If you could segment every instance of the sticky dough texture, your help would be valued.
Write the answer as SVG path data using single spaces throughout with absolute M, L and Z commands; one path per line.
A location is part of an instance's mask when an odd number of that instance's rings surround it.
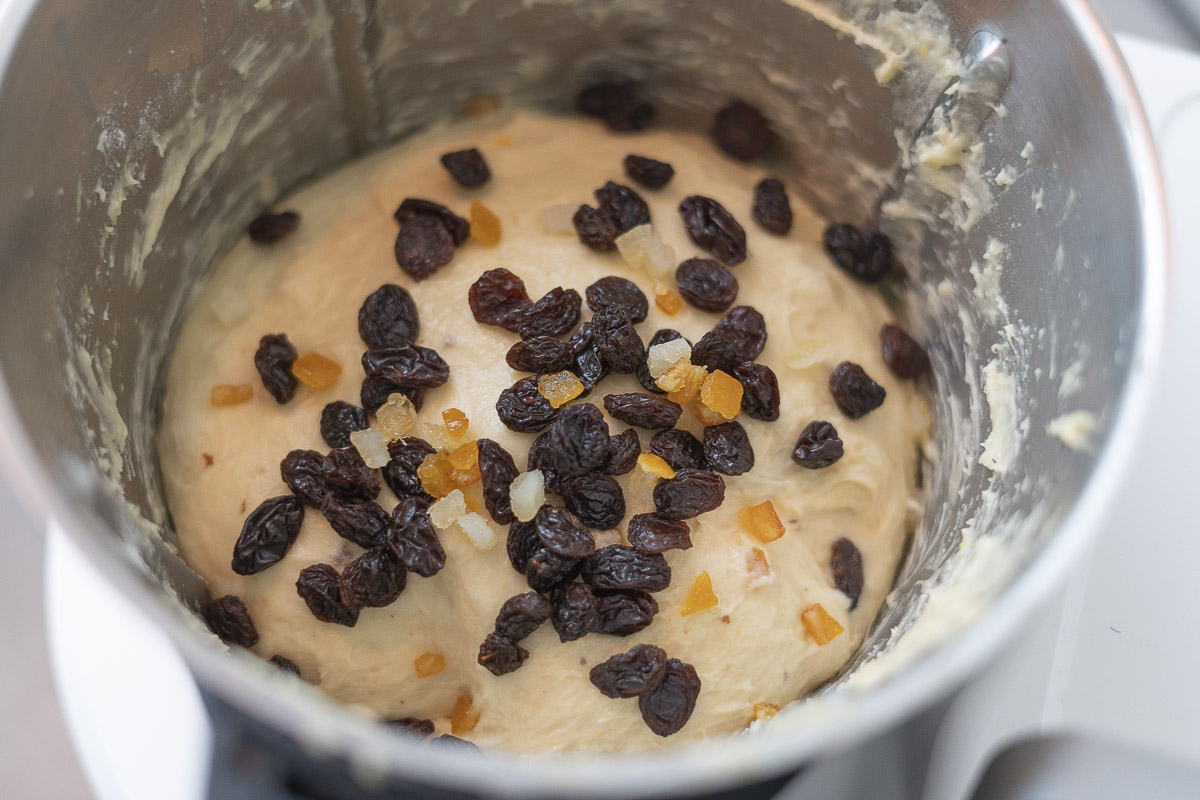
M 763 172 L 723 157 L 704 136 L 666 129 L 614 137 L 592 121 L 521 112 L 427 133 L 347 166 L 276 205 L 303 214 L 298 232 L 271 248 L 239 240 L 201 292 L 180 334 L 170 367 L 159 448 L 164 481 L 184 558 L 208 581 L 215 595 L 236 594 L 245 601 L 261 635 L 259 656 L 286 655 L 326 694 L 382 716 L 434 718 L 443 733 L 456 698 L 469 694 L 482 715 L 470 738 L 482 745 L 520 752 L 647 751 L 742 730 L 760 701 L 783 706 L 831 677 L 859 646 L 892 582 L 912 518 L 918 446 L 929 430 L 928 407 L 912 384 L 892 377 L 881 360 L 878 330 L 890 315 L 877 293 L 846 278 L 826 257 L 819 242 L 824 223 L 792 196 L 797 221 L 787 238 L 773 237 L 749 219 L 752 192 Z M 741 286 L 737 304 L 753 305 L 767 318 L 769 340 L 759 360 L 775 369 L 782 388 L 782 417 L 769 423 L 743 418 L 758 460 L 752 473 L 729 479 L 724 506 L 691 522 L 694 548 L 666 554 L 674 575 L 653 625 L 631 637 L 592 635 L 563 645 L 549 623 L 522 642 L 532 655 L 517 672 L 497 678 L 475 662 L 478 650 L 504 600 L 529 588 L 508 563 L 503 544 L 480 553 L 456 530 L 441 532 L 448 566 L 430 580 L 412 575 L 399 601 L 384 609 L 365 609 L 355 629 L 316 621 L 294 589 L 299 570 L 320 561 L 341 568 L 362 550 L 336 536 L 318 512 L 308 508 L 298 540 L 284 559 L 256 576 L 234 575 L 229 561 L 245 515 L 265 498 L 286 493 L 277 464 L 292 448 L 328 449 L 317 430 L 321 409 L 336 398 L 358 403 L 363 345 L 357 334 L 357 313 L 364 297 L 386 282 L 409 288 L 421 312 L 421 344 L 435 348 L 451 366 L 450 382 L 428 393 L 421 419 L 434 426 L 444 408 L 461 408 L 470 419 L 469 436 L 496 439 L 523 465 L 532 436 L 507 431 L 493 409 L 498 392 L 520 377 L 503 360 L 516 335 L 474 322 L 466 300 L 469 285 L 485 270 L 503 265 L 523 277 L 533 299 L 559 284 L 579 291 L 606 274 L 628 277 L 653 296 L 650 281 L 613 254 L 594 254 L 572 236 L 546 232 L 541 211 L 554 204 L 593 202 L 591 191 L 610 179 L 627 184 L 620 162 L 631 151 L 671 162 L 677 175 L 663 191 L 638 190 L 650 205 L 655 230 L 684 258 L 706 255 L 688 240 L 676 209 L 682 197 L 699 192 L 722 202 L 746 227 L 751 257 L 733 270 Z M 648 731 L 634 701 L 606 699 L 587 680 L 591 666 L 645 641 L 694 666 L 704 683 L 692 718 L 679 734 L 663 739 Z M 495 211 L 503 223 L 503 242 L 493 249 L 468 241 L 434 277 L 416 284 L 397 269 L 392 252 L 395 206 L 407 195 L 443 201 L 463 216 L 474 197 Z M 264 390 L 251 362 L 260 335 L 286 331 L 301 353 L 320 352 L 344 365 L 339 382 L 321 393 L 301 385 L 291 403 L 280 406 Z M 884 406 L 858 421 L 839 413 L 826 386 L 831 369 L 844 359 L 857 362 L 888 391 Z M 845 440 L 846 456 L 830 469 L 808 472 L 788 459 L 799 431 L 813 418 L 831 421 Z M 842 535 L 852 539 L 864 555 L 865 587 L 855 612 L 831 583 L 829 548 Z M 437 160 L 441 152 L 479 145 L 495 178 L 480 191 L 455 186 Z M 770 498 L 788 529 L 783 538 L 762 546 L 739 527 L 737 510 Z M 651 304 L 650 317 L 637 327 L 644 338 L 669 326 L 696 342 L 720 317 L 690 308 L 668 318 Z M 847 629 L 823 648 L 805 635 L 799 612 L 818 602 Z M 706 569 L 720 602 L 717 608 L 684 618 L 679 612 L 696 577 Z M 213 384 L 253 383 L 255 397 L 244 405 L 213 409 L 208 398 Z M 447 668 L 435 677 L 416 678 L 413 660 L 426 651 L 443 653 Z M 609 376 L 589 400 L 599 403 L 604 394 L 640 390 L 633 376 Z M 632 488 L 622 476 L 630 514 L 653 510 L 647 487 Z M 765 549 L 773 575 L 755 580 L 746 565 L 755 546 Z M 396 500 L 385 486 L 379 501 L 389 512 Z M 680 426 L 701 430 L 686 408 Z

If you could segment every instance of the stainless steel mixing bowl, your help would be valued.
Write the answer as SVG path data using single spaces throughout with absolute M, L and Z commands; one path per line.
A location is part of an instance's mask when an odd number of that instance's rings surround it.
M 881 49 L 840 24 L 877 0 L 828 0 L 821 20 L 805 12 L 806 0 L 570 2 L 566 0 L 395 1 L 213 0 L 202 3 L 131 3 L 108 0 L 17 0 L 0 20 L 0 441 L 3 472 L 46 506 L 108 577 L 151 613 L 178 644 L 222 726 L 214 794 L 337 797 L 368 787 L 405 787 L 406 796 L 662 796 L 752 785 L 850 751 L 871 752 L 885 734 L 953 693 L 1012 633 L 1027 610 L 1061 575 L 1114 495 L 1134 448 L 1160 336 L 1165 264 L 1164 212 L 1149 135 L 1121 56 L 1085 2 L 1077 0 L 947 0 L 940 6 L 957 47 L 979 29 L 1004 37 L 1015 66 L 1012 86 L 979 132 L 990 207 L 973 226 L 946 222 L 965 207 L 949 196 L 916 193 L 930 215 L 925 221 L 884 217 L 908 271 L 907 311 L 931 343 L 940 455 L 927 469 L 928 512 L 877 629 L 858 661 L 881 654 L 894 665 L 853 687 L 839 682 L 751 736 L 732 737 L 654 757 L 473 758 L 423 750 L 310 693 L 282 692 L 271 676 L 214 645 L 184 606 L 204 599 L 206 588 L 175 556 L 152 443 L 163 389 L 161 366 L 194 289 L 256 211 L 296 184 L 444 116 L 483 94 L 563 109 L 587 79 L 612 72 L 641 80 L 665 124 L 707 127 L 713 110 L 735 95 L 766 109 L 784 144 L 775 164 L 829 218 L 862 221 L 943 84 L 909 69 L 880 84 Z M 1072 450 L 1046 431 L 1052 420 L 1081 408 L 1096 415 L 1089 446 Z M 967 598 L 979 613 L 922 627 L 932 608 Z M 279 770 L 252 792 L 229 775 L 252 772 L 263 756 Z M 979 463 L 981 446 L 993 432 L 988 457 L 1007 444 L 1012 464 L 996 472 Z M 922 19 L 919 3 L 896 0 L 881 6 Z M 991 240 L 1004 243 L 1002 270 L 988 272 Z M 996 186 L 1004 166 L 1018 170 L 1012 187 Z M 894 39 L 919 61 L 919 41 Z M 853 796 L 848 783 L 822 796 Z

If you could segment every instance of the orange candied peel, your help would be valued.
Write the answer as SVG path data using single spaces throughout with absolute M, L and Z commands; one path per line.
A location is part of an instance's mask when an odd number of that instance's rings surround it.
M 683 302 L 679 295 L 670 290 L 655 293 L 655 304 L 663 313 L 669 316 L 673 316 L 679 313 L 683 306 Z
M 721 370 L 715 370 L 705 378 L 700 391 L 700 399 L 702 404 L 728 421 L 734 419 L 740 411 L 743 394 L 743 386 L 738 380 Z
M 746 556 L 747 568 L 748 573 L 754 578 L 770 576 L 771 570 L 770 564 L 764 551 L 760 548 L 754 546 Z
M 484 245 L 490 247 L 494 247 L 500 243 L 502 236 L 502 229 L 500 220 L 497 215 L 478 200 L 473 200 L 469 209 L 470 229 L 470 235 Z
M 637 459 L 637 463 L 643 472 L 665 479 L 671 479 L 675 477 L 675 471 L 666 461 L 659 456 L 651 453 L 641 453 Z
M 681 358 L 677 363 L 659 377 L 655 382 L 657 386 L 668 393 L 668 399 L 672 402 L 683 405 L 691 401 L 700 390 L 707 375 L 704 367 L 692 364 L 690 360 Z
M 476 440 L 470 440 L 449 452 L 448 459 L 452 469 L 449 477 L 456 487 L 466 487 L 481 480 L 481 473 L 478 463 L 478 446 Z
M 743 528 L 760 541 L 767 543 L 781 538 L 785 534 L 785 529 L 771 501 L 767 500 L 759 504 L 742 508 L 738 513 L 738 518 Z
M 772 718 L 780 711 L 780 707 L 776 704 L 764 701 L 755 704 L 753 708 L 754 719 L 757 721 L 764 721 Z
M 469 426 L 469 420 L 463 411 L 456 408 L 448 408 L 442 411 L 442 418 L 445 426 L 450 434 L 456 438 L 464 434 Z
M 212 387 L 210 395 L 210 404 L 215 407 L 221 407 L 241 404 L 249 401 L 253 396 L 253 387 L 249 384 L 242 384 L 234 385 L 220 384 Z
M 828 614 L 818 602 L 810 606 L 801 613 L 801 622 L 811 638 L 819 645 L 823 646 L 842 634 L 844 630 L 843 626 L 835 619 Z
M 539 376 L 537 384 L 539 393 L 555 408 L 559 408 L 566 403 L 582 394 L 585 387 L 577 376 L 571 372 L 565 370 L 555 373 Z
M 451 733 L 456 736 L 469 733 L 474 730 L 481 716 L 481 710 L 475 708 L 472 698 L 463 694 L 456 701 L 451 714 Z
M 723 424 L 729 421 L 725 417 L 709 408 L 701 402 L 698 401 L 689 405 L 694 415 L 705 427 L 711 427 L 717 425 Z
M 414 666 L 417 677 L 422 678 L 433 676 L 443 671 L 446 665 L 445 659 L 442 654 L 434 652 L 426 652 L 415 659 Z
M 321 354 L 313 352 L 299 357 L 292 365 L 292 373 L 298 380 L 315 389 L 320 390 L 327 389 L 335 383 L 342 373 L 342 368 L 340 364 Z
M 446 496 L 458 486 L 453 477 L 455 470 L 450 461 L 449 455 L 444 451 L 439 450 L 426 456 L 418 468 L 417 473 L 424 491 L 435 498 L 441 498 Z
M 704 570 L 695 580 L 690 590 L 686 601 L 681 611 L 681 616 L 689 616 L 716 606 L 719 601 L 713 590 L 710 575 Z

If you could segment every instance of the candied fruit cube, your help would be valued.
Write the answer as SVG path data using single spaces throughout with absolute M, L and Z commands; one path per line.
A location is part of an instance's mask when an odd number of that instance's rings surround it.
M 449 453 L 449 461 L 453 468 L 457 470 L 469 470 L 477 465 L 478 459 L 478 445 L 476 440 L 472 440 L 464 443 Z
M 675 471 L 664 459 L 657 455 L 650 453 L 641 453 L 637 459 L 637 463 L 641 470 L 646 473 L 664 479 L 671 479 L 675 477 Z
M 680 296 L 676 292 L 669 290 L 655 293 L 655 304 L 662 312 L 668 316 L 674 316 L 682 310 L 683 306 L 683 302 Z
M 418 468 L 417 473 L 424 491 L 435 498 L 445 497 L 458 486 L 452 475 L 455 470 L 446 451 L 440 450 L 425 457 Z
M 480 513 L 470 512 L 460 517 L 457 521 L 459 528 L 471 543 L 480 551 L 487 551 L 493 548 L 497 543 L 497 536 L 488 522 Z
M 399 439 L 413 429 L 417 421 L 417 411 L 411 400 L 403 394 L 397 392 L 390 395 L 386 403 L 378 409 L 373 427 L 390 440 Z
M 657 379 L 682 360 L 690 365 L 691 347 L 683 337 L 649 347 L 647 354 L 647 366 L 652 377 Z
M 369 428 L 351 432 L 349 439 L 367 466 L 374 469 L 383 468 L 390 460 L 390 455 L 387 448 L 388 438 L 373 428 Z
M 725 421 L 734 419 L 740 411 L 743 393 L 743 386 L 737 379 L 720 370 L 714 370 L 705 378 L 700 391 L 700 400 L 704 406 L 723 417 Z
M 710 409 L 701 402 L 698 401 L 690 405 L 694 416 L 706 427 L 709 427 L 725 423 L 728 420 L 720 414 Z
M 501 222 L 493 212 L 477 200 L 473 200 L 469 209 L 470 229 L 470 235 L 484 245 L 490 247 L 494 247 L 500 243 L 502 236 Z
M 519 475 L 510 483 L 510 499 L 513 512 L 519 521 L 527 522 L 533 519 L 546 500 L 544 480 L 544 474 L 539 470 L 533 470 Z
M 442 411 L 442 416 L 445 427 L 451 436 L 458 437 L 462 436 L 467 430 L 469 426 L 469 420 L 463 411 L 456 408 L 449 408 Z
M 844 632 L 843 626 L 826 612 L 821 604 L 817 603 L 810 606 L 801 613 L 801 621 L 808 634 L 818 645 L 823 646 Z
M 766 543 L 776 540 L 784 535 L 785 529 L 771 501 L 767 500 L 759 504 L 742 508 L 738 513 L 739 520 L 743 528 L 760 541 Z
M 446 663 L 443 655 L 435 652 L 426 652 L 416 658 L 414 664 L 417 677 L 422 678 L 433 676 L 441 672 L 445 667 Z
M 448 529 L 463 516 L 467 513 L 465 498 L 461 490 L 454 489 L 430 505 L 428 513 L 431 523 L 440 530 Z
M 707 375 L 707 371 L 701 366 L 691 364 L 688 360 L 681 359 L 655 381 L 656 385 L 668 393 L 668 399 L 672 402 L 683 405 L 691 401 L 699 391 Z
M 747 570 L 752 580 L 755 580 L 768 577 L 771 573 L 771 568 L 764 550 L 755 546 L 746 553 Z
M 659 237 L 650 224 L 643 224 L 635 227 L 618 237 L 615 242 L 622 257 L 631 268 L 641 270 L 657 281 L 665 281 L 672 278 L 677 263 L 674 250 Z
M 566 370 L 556 373 L 539 376 L 537 384 L 538 391 L 554 408 L 558 408 L 582 394 L 585 387 L 577 376 L 571 372 Z
M 213 386 L 210 395 L 210 402 L 212 406 L 217 407 L 236 405 L 248 402 L 253 396 L 253 386 L 249 384 L 228 385 L 222 384 Z
M 704 570 L 695 580 L 690 590 L 684 606 L 681 611 L 681 616 L 689 616 L 716 606 L 719 601 L 713 590 L 710 575 Z
M 456 736 L 467 734 L 474 730 L 481 716 L 481 711 L 474 706 L 473 700 L 468 696 L 464 695 L 459 697 L 456 701 L 451 714 L 451 733 Z
M 292 365 L 292 373 L 298 380 L 311 387 L 318 390 L 327 389 L 335 383 L 342 373 L 342 368 L 340 364 L 321 354 L 313 352 L 299 357 Z
M 764 701 L 754 704 L 753 711 L 755 721 L 764 721 L 772 718 L 781 710 L 778 705 Z

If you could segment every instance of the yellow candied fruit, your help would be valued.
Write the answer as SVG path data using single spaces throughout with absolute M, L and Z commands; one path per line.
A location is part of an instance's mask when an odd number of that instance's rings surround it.
M 692 364 L 690 360 L 681 358 L 677 363 L 668 370 L 655 381 L 656 385 L 668 393 L 668 399 L 672 402 L 683 405 L 691 401 L 699 391 L 707 375 L 704 367 Z
M 753 547 L 747 555 L 747 570 L 750 575 L 755 578 L 768 576 L 771 572 L 770 565 L 765 553 L 761 548 Z
M 718 599 L 713 590 L 710 575 L 704 570 L 695 580 L 690 590 L 684 606 L 681 611 L 681 616 L 689 616 L 713 607 L 718 604 Z
M 742 508 L 738 513 L 739 520 L 743 528 L 749 533 L 762 542 L 767 543 L 781 538 L 785 534 L 785 529 L 771 501 L 767 500 L 759 504 Z
M 655 304 L 663 313 L 669 316 L 673 316 L 679 313 L 683 306 L 683 302 L 679 295 L 672 291 L 668 290 L 655 294 Z
M 446 665 L 445 659 L 442 654 L 434 652 L 426 652 L 415 659 L 414 666 L 417 677 L 422 678 L 433 676 L 443 671 Z
M 210 395 L 211 406 L 218 407 L 236 405 L 248 402 L 253 396 L 253 387 L 249 384 L 228 385 L 223 384 L 213 386 Z
M 665 479 L 671 479 L 675 477 L 675 471 L 666 461 L 659 456 L 651 453 L 641 453 L 637 459 L 637 463 L 643 472 Z
M 449 461 L 453 468 L 457 470 L 469 470 L 477 465 L 478 459 L 478 445 L 476 440 L 472 440 L 462 444 L 449 454 Z
M 417 411 L 411 400 L 402 393 L 397 392 L 390 395 L 386 403 L 377 410 L 374 428 L 391 440 L 400 438 L 410 431 L 417 423 Z
M 705 378 L 700 391 L 701 402 L 704 406 L 728 420 L 734 419 L 740 411 L 743 393 L 742 384 L 735 378 L 721 370 L 715 370 Z
M 757 721 L 764 721 L 772 718 L 781 710 L 778 705 L 764 701 L 755 704 L 753 708 L 754 719 Z
M 292 366 L 292 373 L 298 380 L 315 389 L 320 390 L 327 389 L 335 383 L 342 373 L 342 368 L 340 364 L 321 354 L 313 352 L 305 354 L 297 359 Z
M 448 454 L 444 451 L 437 451 L 424 458 L 417 471 L 423 490 L 434 498 L 443 498 L 459 486 L 452 477 L 455 471 Z
M 566 370 L 556 373 L 538 376 L 538 391 L 554 408 L 558 408 L 582 394 L 585 388 L 579 378 L 571 372 Z
M 810 606 L 801 613 L 801 621 L 808 634 L 818 645 L 823 646 L 844 632 L 843 626 L 827 613 L 819 603 Z
M 450 434 L 456 438 L 462 436 L 467 430 L 469 426 L 469 420 L 463 411 L 456 408 L 449 408 L 442 411 L 442 416 L 444 424 Z
M 470 733 L 477 725 L 481 715 L 481 711 L 475 708 L 473 701 L 469 696 L 461 695 L 456 701 L 451 714 L 451 733 L 456 736 Z
M 711 427 L 717 425 L 723 424 L 729 421 L 720 414 L 710 409 L 701 402 L 691 403 L 690 407 L 695 417 L 706 427 Z
M 470 235 L 484 245 L 490 247 L 494 247 L 500 243 L 502 236 L 501 222 L 495 213 L 477 200 L 473 200 L 469 209 L 470 229 Z

